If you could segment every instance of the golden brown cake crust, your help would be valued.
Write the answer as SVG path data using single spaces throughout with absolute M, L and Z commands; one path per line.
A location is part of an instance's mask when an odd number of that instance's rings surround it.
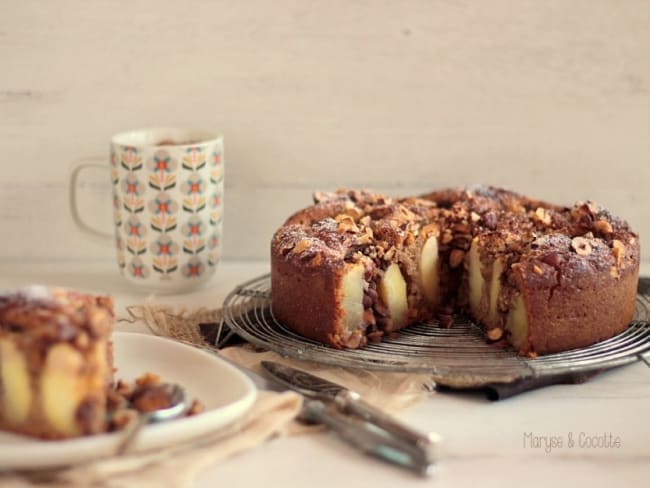
M 424 229 L 434 228 L 438 239 L 440 296 L 436 309 L 442 326 L 451 326 L 453 311 L 464 310 L 485 326 L 488 337 L 509 338 L 508 314 L 517 295 L 526 303 L 527 332 L 516 346 L 520 354 L 543 354 L 585 346 L 612 336 L 626 328 L 634 313 L 640 256 L 639 238 L 625 222 L 592 202 L 580 202 L 571 207 L 560 206 L 494 187 L 468 188 L 439 190 L 419 197 L 391 198 L 366 191 L 345 190 L 316 196 L 314 205 L 296 213 L 276 232 L 271 245 L 272 291 L 273 313 L 280 322 L 301 335 L 335 347 L 359 347 L 388 333 L 390 320 L 382 316 L 383 304 L 376 298 L 375 281 L 386 269 L 385 256 L 398 263 L 404 275 L 410 278 L 417 270 L 417 262 L 408 257 L 423 245 Z M 368 290 L 364 296 L 365 316 L 360 328 L 368 338 L 350 342 L 341 326 L 338 291 L 346 264 L 362 261 L 367 267 Z M 486 283 L 490 278 L 494 259 L 504 262 L 496 315 L 488 316 L 488 304 L 483 302 L 474 310 L 468 309 L 468 276 L 466 271 L 469 249 L 477 238 L 480 243 L 481 272 Z M 430 318 L 432 310 L 416 280 L 408 278 L 409 323 Z

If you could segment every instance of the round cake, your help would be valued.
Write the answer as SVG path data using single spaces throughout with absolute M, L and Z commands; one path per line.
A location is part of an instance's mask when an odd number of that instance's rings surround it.
M 335 348 L 357 348 L 396 334 L 398 330 L 413 323 L 437 320 L 440 327 L 452 327 L 454 313 L 463 312 L 484 328 L 487 341 L 514 348 L 522 355 L 533 356 L 583 347 L 614 336 L 626 328 L 634 315 L 640 258 L 639 238 L 626 223 L 593 202 L 579 202 L 571 207 L 559 206 L 494 187 L 477 187 L 465 189 L 444 189 L 417 197 L 393 198 L 363 190 L 348 190 L 314 194 L 314 204 L 292 215 L 276 232 L 271 243 L 272 312 L 277 321 L 299 334 Z

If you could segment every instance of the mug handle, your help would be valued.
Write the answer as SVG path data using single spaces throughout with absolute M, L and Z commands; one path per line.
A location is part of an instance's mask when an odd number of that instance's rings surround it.
M 110 169 L 105 162 L 105 158 L 96 157 L 83 159 L 77 162 L 73 163 L 73 168 L 70 176 L 69 195 L 69 208 L 73 221 L 79 229 L 88 234 L 106 241 L 114 238 L 114 235 L 111 233 L 95 229 L 83 221 L 80 216 L 77 201 L 77 191 L 79 175 L 86 169 L 93 168 Z M 90 161 L 100 161 L 103 163 L 92 162 Z

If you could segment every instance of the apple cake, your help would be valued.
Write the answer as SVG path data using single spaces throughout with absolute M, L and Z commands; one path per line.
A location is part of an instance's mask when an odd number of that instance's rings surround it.
M 58 439 L 98 433 L 106 430 L 106 416 L 107 394 L 113 375 L 110 335 L 113 327 L 113 305 L 111 297 L 97 297 L 63 289 L 32 286 L 0 295 L 0 429 L 48 439 Z
M 452 327 L 454 313 L 463 311 L 483 327 L 488 341 L 512 346 L 522 355 L 534 356 L 586 346 L 610 337 L 625 329 L 633 317 L 640 260 L 639 240 L 628 224 L 593 202 L 580 202 L 568 208 L 492 187 L 475 188 L 439 190 L 419 197 L 393 198 L 367 191 L 346 190 L 314 194 L 314 204 L 292 215 L 274 234 L 271 245 L 272 313 L 277 320 L 299 334 L 335 348 L 359 348 L 371 341 L 380 340 L 415 322 L 437 318 L 442 327 Z

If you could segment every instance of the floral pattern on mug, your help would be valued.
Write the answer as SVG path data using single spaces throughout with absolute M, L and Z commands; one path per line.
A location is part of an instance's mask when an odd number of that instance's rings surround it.
M 182 158 L 183 162 L 182 167 L 189 170 L 197 171 L 205 166 L 207 162 L 204 148 L 195 146 L 187 148 Z
M 221 222 L 222 218 L 222 195 L 220 191 L 211 195 L 209 203 L 211 209 L 210 216 L 210 224 L 214 226 Z
M 147 233 L 147 227 L 140 221 L 136 215 L 131 215 L 124 225 L 127 236 L 127 249 L 131 254 L 138 255 L 146 253 L 146 242 L 145 237 Z
M 137 148 L 132 146 L 122 146 L 122 150 L 120 156 L 121 166 L 129 171 L 136 171 L 142 168 L 142 159 Z
M 163 234 L 154 242 L 150 245 L 150 250 L 153 255 L 153 270 L 164 275 L 174 272 L 178 266 L 178 260 L 176 257 L 179 251 L 179 246 L 167 235 Z
M 197 140 L 194 136 L 143 133 L 139 131 L 123 141 L 112 140 L 109 169 L 113 188 L 113 207 L 118 263 L 124 275 L 131 280 L 163 289 L 174 289 L 177 280 L 184 282 L 178 286 L 188 289 L 194 285 L 189 280 L 199 283 L 211 275 L 220 255 L 221 226 L 224 164 L 222 140 L 214 140 L 186 145 L 160 145 L 154 141 Z M 135 145 L 130 141 L 143 141 Z
M 184 276 L 187 278 L 196 278 L 201 276 L 204 272 L 206 267 L 204 263 L 200 259 L 196 257 L 192 257 L 183 267 L 182 271 Z
M 151 172 L 149 179 L 149 186 L 158 190 L 168 190 L 172 188 L 176 185 L 176 176 L 175 171 L 178 165 L 177 161 L 171 157 L 168 151 L 164 150 L 157 150 L 148 162 L 147 167 Z
M 178 203 L 166 192 L 160 192 L 153 199 L 148 202 L 148 208 L 151 214 L 151 226 L 154 230 L 162 233 L 171 231 L 176 228 L 177 222 L 175 215 L 178 211 L 179 207 Z
M 197 213 L 206 207 L 206 198 L 204 194 L 206 190 L 206 183 L 199 173 L 192 173 L 188 179 L 181 185 L 181 192 L 185 195 L 183 199 L 183 209 L 188 212 Z
M 208 266 L 215 266 L 219 259 L 220 235 L 218 232 L 213 232 L 210 236 L 207 243 L 207 246 L 210 251 L 208 253 Z
M 186 224 L 182 226 L 181 231 L 185 238 L 183 242 L 183 251 L 190 254 L 196 254 L 202 251 L 205 247 L 205 240 L 203 236 L 205 230 L 203 221 L 198 216 L 192 216 Z
M 150 270 L 148 266 L 147 266 L 142 262 L 141 258 L 136 256 L 131 261 L 128 268 L 129 272 L 132 277 L 140 279 L 144 279 L 148 278 L 150 274 Z
M 220 237 L 219 233 L 216 232 L 212 234 L 208 240 L 208 248 L 210 249 L 214 249 L 219 247 L 220 241 Z
M 221 165 L 222 157 L 220 152 L 213 151 L 210 160 L 211 164 L 210 177 L 210 181 L 215 184 L 220 183 L 223 179 L 223 166 Z
M 147 188 L 142 184 L 134 173 L 128 173 L 126 177 L 123 178 L 121 188 L 124 194 L 123 201 L 124 208 L 132 213 L 137 213 L 144 210 L 144 199 L 142 196 Z

